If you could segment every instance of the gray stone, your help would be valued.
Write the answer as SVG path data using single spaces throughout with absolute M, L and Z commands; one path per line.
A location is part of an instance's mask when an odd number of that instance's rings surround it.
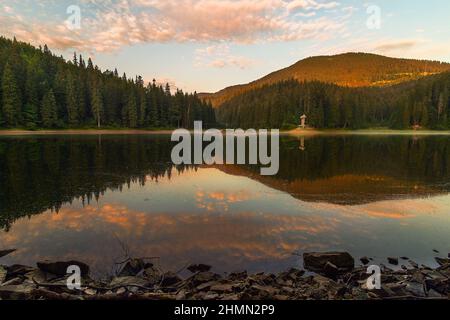
M 195 265 L 191 265 L 186 269 L 193 273 L 202 272 L 206 272 L 210 271 L 212 267 L 208 265 L 202 264 L 193 264 Z
M 413 268 L 418 269 L 419 267 L 419 265 L 417 263 L 410 259 L 409 261 L 408 259 L 408 262 Z
M 447 265 L 450 264 L 450 259 L 445 258 L 441 258 L 437 257 L 435 259 L 437 263 L 441 266 Z
M 141 259 L 129 259 L 131 260 L 127 261 L 119 273 L 119 276 L 123 277 L 124 276 L 135 276 L 139 274 L 140 272 L 144 270 L 145 266 L 145 262 Z
M 49 273 L 59 276 L 63 276 L 67 275 L 67 270 L 70 266 L 74 266 L 74 265 L 79 267 L 81 271 L 81 274 L 83 277 L 88 275 L 90 270 L 89 266 L 85 263 L 73 260 L 71 261 L 42 261 L 37 263 L 38 268 L 43 271 Z
M 213 282 L 217 281 L 221 278 L 220 275 L 210 272 L 202 272 L 195 275 L 191 278 L 190 282 L 193 286 L 197 286 L 200 284 L 209 282 Z
M 128 276 L 124 277 L 117 277 L 112 280 L 110 284 L 110 287 L 131 287 L 133 286 L 146 287 L 148 283 L 145 279 L 139 278 L 137 277 Z
M 0 258 L 8 255 L 16 251 L 18 249 L 10 249 L 6 250 L 0 250 Z
M 219 294 L 213 292 L 209 292 L 203 297 L 205 301 L 206 300 L 215 300 L 219 298 L 220 297 Z
M 303 255 L 304 265 L 305 269 L 312 271 L 319 272 L 323 271 L 327 263 L 331 263 L 338 268 L 343 271 L 350 271 L 354 269 L 355 263 L 354 259 L 349 253 L 345 252 L 329 252 L 325 253 L 304 253 Z
M 149 282 L 149 283 L 153 285 L 158 284 L 160 283 L 162 278 L 162 274 L 160 270 L 155 267 L 151 266 L 153 267 L 146 268 L 143 273 L 143 275 Z
M 208 289 L 217 284 L 217 282 L 213 281 L 209 282 L 203 283 L 197 286 L 196 289 L 200 291 L 204 291 L 202 290 Z
M 399 259 L 398 258 L 390 257 L 386 259 L 388 260 L 388 262 L 392 265 L 396 265 L 396 267 L 399 263 Z
M 22 279 L 17 277 L 18 278 L 14 278 L 7 281 L 2 284 L 1 286 L 5 286 L 18 285 L 23 283 L 23 280 Z
M 365 265 L 369 264 L 370 261 L 368 257 L 363 257 L 360 259 L 361 263 L 363 263 Z
M 161 285 L 163 287 L 170 287 L 175 285 L 182 281 L 182 279 L 177 275 L 172 272 L 167 272 L 163 275 Z
M 408 282 L 406 285 L 405 290 L 413 295 L 413 296 L 418 297 L 425 297 L 426 295 L 424 286 L 422 283 L 412 282 Z
M 0 285 L 6 280 L 7 272 L 7 270 L 2 266 L 0 266 Z
M 19 284 L 17 285 L 8 285 L 0 286 L 0 298 L 7 300 L 22 300 L 29 299 L 31 296 L 32 291 L 36 288 L 35 287 L 31 285 L 23 284 Z
M 334 277 L 338 275 L 340 271 L 339 272 L 339 268 L 330 262 L 327 262 L 325 266 L 323 271 L 325 275 L 332 277 Z
M 216 284 L 210 288 L 210 291 L 222 293 L 229 293 L 233 292 L 233 285 L 231 284 Z
M 9 267 L 7 267 L 8 273 L 8 277 L 12 278 L 17 276 L 21 276 L 26 274 L 35 270 L 34 268 L 27 266 L 15 264 Z

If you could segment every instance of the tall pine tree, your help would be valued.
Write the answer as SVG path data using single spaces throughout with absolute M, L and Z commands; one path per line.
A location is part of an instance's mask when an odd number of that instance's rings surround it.
M 4 70 L 2 81 L 2 104 L 3 116 L 5 124 L 10 127 L 16 126 L 19 122 L 19 115 L 21 111 L 22 105 L 22 99 L 15 76 L 9 63 L 7 63 Z

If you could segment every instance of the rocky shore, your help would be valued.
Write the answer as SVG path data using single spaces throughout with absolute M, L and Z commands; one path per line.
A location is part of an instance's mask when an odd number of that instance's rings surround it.
M 0 265 L 0 299 L 7 300 L 188 300 L 369 300 L 450 299 L 450 258 L 435 258 L 440 267 L 434 269 L 417 263 L 405 257 L 399 258 L 387 258 L 388 264 L 401 266 L 401 270 L 394 270 L 381 264 L 381 289 L 368 290 L 367 281 L 370 275 L 366 272 L 371 259 L 363 257 L 357 267 L 353 256 L 344 252 L 332 252 L 328 253 L 304 253 L 303 257 L 305 270 L 293 269 L 277 274 L 260 273 L 256 274 L 249 274 L 245 271 L 223 275 L 213 273 L 208 265 L 192 265 L 186 268 L 192 273 L 183 279 L 176 273 L 163 271 L 145 259 L 128 259 L 122 263 L 116 275 L 105 281 L 91 279 L 89 275 L 90 269 L 88 265 L 77 261 L 38 262 L 36 267 L 19 265 L 5 266 Z M 67 268 L 72 265 L 78 265 L 81 271 L 81 290 L 70 290 L 67 286 Z M 13 251 L 0 251 L 0 258 Z

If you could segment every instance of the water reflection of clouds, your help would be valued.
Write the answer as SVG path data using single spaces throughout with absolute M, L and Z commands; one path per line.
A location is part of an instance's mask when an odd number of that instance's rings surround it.
M 325 204 L 312 204 L 313 213 L 303 214 L 270 213 L 246 211 L 229 213 L 218 210 L 219 206 L 212 212 L 197 213 L 180 213 L 174 214 L 133 210 L 122 203 L 103 203 L 82 207 L 79 202 L 62 208 L 58 214 L 50 212 L 17 221 L 9 233 L 0 233 L 1 246 L 19 248 L 18 252 L 10 258 L 15 263 L 32 263 L 41 258 L 59 259 L 79 258 L 89 263 L 98 270 L 106 270 L 113 260 L 121 254 L 119 244 L 113 239 L 117 236 L 129 246 L 132 253 L 138 256 L 160 256 L 164 264 L 174 269 L 188 262 L 199 262 L 210 263 L 226 270 L 233 270 L 255 266 L 264 261 L 277 261 L 281 262 L 292 260 L 291 252 L 314 250 L 324 250 L 349 245 L 341 235 L 347 234 L 366 239 L 379 240 L 367 224 L 367 219 L 409 221 L 421 215 L 442 213 L 448 201 L 433 201 L 425 199 L 417 200 L 388 201 L 353 207 Z M 203 192 L 199 197 L 204 200 L 216 200 L 220 203 L 243 201 L 252 197 L 251 193 Z
M 319 210 L 326 211 L 333 211 L 340 212 L 341 217 L 354 218 L 358 217 L 365 218 L 369 217 L 374 218 L 382 218 L 400 220 L 407 220 L 413 218 L 439 214 L 444 212 L 448 207 L 448 203 L 436 201 L 437 197 L 433 199 L 422 199 L 410 200 L 412 199 L 384 201 L 376 202 L 363 205 L 353 206 L 347 206 L 324 203 L 316 203 L 311 205 Z M 440 197 L 443 198 L 450 198 L 450 197 Z
M 218 212 L 222 211 L 227 212 L 231 204 L 241 203 L 250 200 L 256 200 L 260 196 L 253 193 L 245 190 L 235 191 L 215 191 L 209 192 L 200 190 L 196 192 L 196 202 L 198 208 L 207 210 L 209 212 Z
M 32 259 L 41 255 L 46 258 L 54 258 L 69 257 L 70 253 L 87 261 L 100 269 L 105 269 L 103 262 L 118 256 L 119 247 L 113 243 L 113 234 L 125 241 L 136 254 L 146 256 L 160 256 L 169 261 L 175 255 L 178 261 L 188 261 L 202 257 L 212 263 L 227 257 L 236 256 L 245 264 L 259 260 L 278 260 L 288 258 L 292 252 L 312 248 L 322 247 L 322 237 L 332 232 L 335 227 L 331 221 L 320 217 L 261 214 L 249 212 L 230 215 L 225 213 L 219 214 L 173 214 L 151 213 L 132 211 L 120 204 L 107 203 L 99 207 L 89 206 L 83 208 L 65 207 L 58 214 L 49 212 L 33 217 L 29 220 L 24 219 L 17 222 L 11 231 L 0 235 L 3 245 L 7 247 L 16 247 L 20 249 L 14 257 L 17 261 L 33 263 Z

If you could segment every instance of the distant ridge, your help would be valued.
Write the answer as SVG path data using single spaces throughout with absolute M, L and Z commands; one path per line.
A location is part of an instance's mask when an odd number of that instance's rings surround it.
M 298 81 L 312 81 L 314 80 L 349 87 L 380 87 L 393 85 L 448 71 L 450 70 L 450 63 L 446 63 L 435 61 L 393 58 L 374 54 L 362 53 L 346 53 L 332 56 L 322 56 L 310 57 L 299 61 L 291 66 L 274 72 L 267 75 L 262 78 L 247 84 L 239 85 L 228 87 L 216 93 L 205 93 L 198 95 L 203 99 L 211 102 L 215 108 L 232 98 L 256 88 L 286 80 L 294 79 Z

